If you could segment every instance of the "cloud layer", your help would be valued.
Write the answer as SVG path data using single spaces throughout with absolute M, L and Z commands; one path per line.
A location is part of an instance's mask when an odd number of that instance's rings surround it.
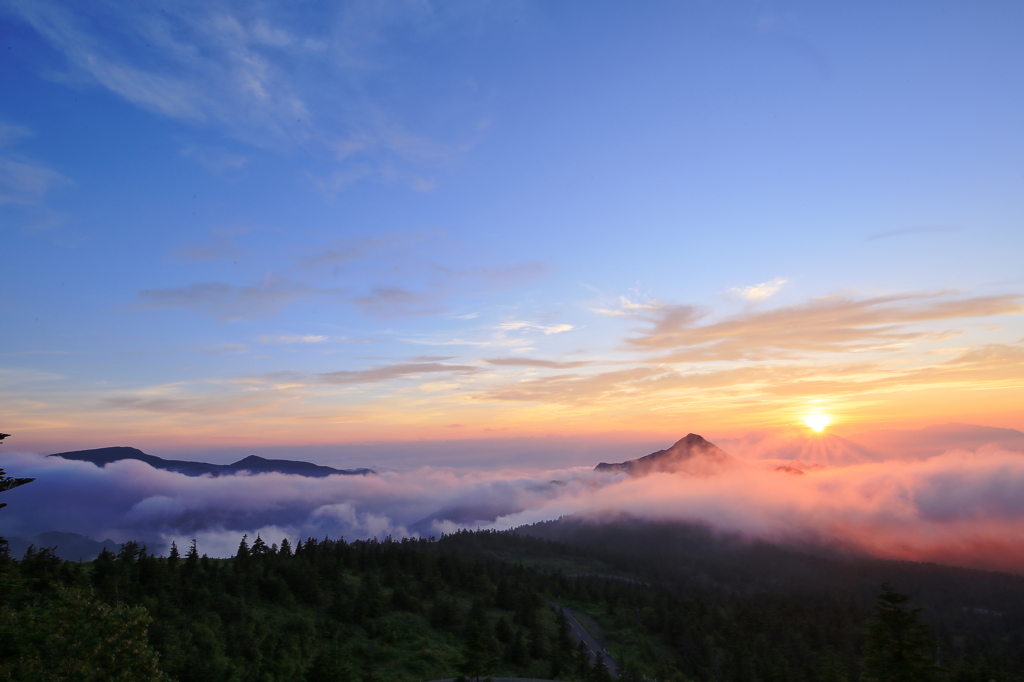
M 229 555 L 243 532 L 263 534 L 269 540 L 327 534 L 351 538 L 388 535 L 435 534 L 464 526 L 506 528 L 569 514 L 599 517 L 620 512 L 647 519 L 707 523 L 718 529 L 781 542 L 811 542 L 879 557 L 931 561 L 1024 572 L 1024 454 L 982 447 L 974 452 L 958 450 L 916 461 L 887 461 L 808 469 L 805 475 L 793 476 L 752 460 L 748 466 L 709 477 L 656 474 L 636 479 L 614 474 L 598 474 L 589 469 L 476 472 L 427 467 L 405 472 L 385 472 L 377 476 L 312 479 L 278 474 L 209 478 L 192 478 L 153 469 L 138 461 L 121 461 L 100 469 L 88 463 L 12 453 L 4 464 L 9 471 L 37 478 L 37 482 L 8 493 L 0 532 L 17 537 L 53 530 L 72 531 L 100 539 L 143 539 L 158 547 L 199 537 L 202 549 L 212 555 Z

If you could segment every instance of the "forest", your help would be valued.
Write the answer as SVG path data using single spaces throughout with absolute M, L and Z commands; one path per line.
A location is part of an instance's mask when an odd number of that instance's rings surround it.
M 870 569 L 788 550 L 716 540 L 698 530 L 649 526 L 646 536 L 631 525 L 582 526 L 566 520 L 511 532 L 463 531 L 433 539 L 347 541 L 326 538 L 268 544 L 262 537 L 242 538 L 234 558 L 210 559 L 195 543 L 160 558 L 132 541 L 87 563 L 63 562 L 49 549 L 32 548 L 18 561 L 0 549 L 0 680 L 354 681 L 480 679 L 493 675 L 572 681 L 613 679 L 603 662 L 595 663 L 569 634 L 566 611 L 587 617 L 625 680 L 949 680 L 958 682 L 1024 680 L 1024 632 L 1019 601 L 1023 582 L 1019 577 L 920 564 L 870 561 Z M 943 592 L 967 583 L 1006 604 L 998 614 L 987 609 L 943 608 Z M 819 561 L 848 567 L 838 573 L 849 589 L 807 576 L 827 574 Z M 761 582 L 746 579 L 751 551 L 762 557 Z M 626 535 L 645 545 L 615 547 Z M 866 585 L 884 573 L 892 586 Z M 691 556 L 669 549 L 686 546 L 690 537 Z M 569 541 L 535 537 L 544 534 L 569 536 Z M 899 592 L 915 586 L 913 599 Z M 708 562 L 694 568 L 697 555 Z

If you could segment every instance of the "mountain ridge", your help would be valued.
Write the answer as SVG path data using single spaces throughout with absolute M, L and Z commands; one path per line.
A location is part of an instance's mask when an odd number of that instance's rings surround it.
M 225 465 L 183 460 L 172 460 L 150 455 L 134 447 L 120 446 L 56 453 L 48 455 L 69 460 L 89 462 L 101 468 L 113 462 L 128 459 L 141 461 L 157 469 L 171 471 L 193 477 L 208 475 L 215 477 L 223 475 L 236 475 L 246 471 L 252 473 L 278 473 L 320 478 L 332 475 L 364 475 L 377 474 L 371 469 L 366 468 L 350 469 L 337 469 L 304 461 L 268 459 L 254 455 L 250 455 L 234 463 Z

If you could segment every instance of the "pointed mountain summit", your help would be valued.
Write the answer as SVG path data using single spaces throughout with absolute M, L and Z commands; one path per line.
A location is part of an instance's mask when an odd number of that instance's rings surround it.
M 683 473 L 696 476 L 710 476 L 735 467 L 742 466 L 741 462 L 699 435 L 690 433 L 668 448 L 637 459 L 618 463 L 600 463 L 595 467 L 595 471 L 610 472 L 624 472 L 633 477 L 641 477 L 653 473 Z
M 256 474 L 261 473 L 278 473 L 299 475 L 307 477 L 325 477 L 331 475 L 359 475 L 376 474 L 373 470 L 364 468 L 343 470 L 302 461 L 267 459 L 255 455 L 251 455 L 232 464 L 224 465 L 201 462 L 177 460 L 168 460 L 147 454 L 135 448 L 122 446 L 58 453 L 49 456 L 73 460 L 90 462 L 101 468 L 110 463 L 126 459 L 139 460 L 155 468 L 175 472 L 194 477 L 208 475 L 215 477 L 222 475 L 233 475 L 245 472 Z

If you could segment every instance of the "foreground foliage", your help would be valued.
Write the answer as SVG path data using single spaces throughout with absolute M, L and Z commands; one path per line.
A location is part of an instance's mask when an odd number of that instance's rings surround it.
M 460 532 L 435 541 L 420 540 L 347 542 L 327 539 L 268 546 L 261 538 L 243 540 L 234 559 L 216 560 L 201 556 L 195 542 L 183 557 L 174 546 L 168 558 L 154 557 L 136 543 L 126 543 L 117 555 L 106 552 L 89 565 L 61 562 L 50 552 L 33 550 L 19 563 L 8 561 L 0 621 L 0 669 L 7 679 L 106 679 L 159 680 L 165 674 L 182 682 L 223 680 L 342 681 L 425 680 L 464 675 L 471 679 L 491 674 L 565 680 L 610 681 L 604 662 L 595 666 L 569 635 L 569 623 L 552 602 L 573 610 L 595 635 L 603 635 L 624 679 L 694 680 L 835 681 L 866 679 L 1020 680 L 1021 629 L 1012 624 L 997 637 L 976 636 L 970 649 L 947 654 L 940 670 L 933 658 L 938 653 L 903 596 L 888 589 L 874 615 L 871 603 L 849 594 L 757 588 L 748 591 L 669 580 L 645 582 L 646 575 L 616 571 L 614 554 L 597 559 L 593 550 L 511 533 Z M 914 677 L 883 675 L 894 655 L 911 661 Z M 953 622 L 941 624 L 943 642 L 964 635 Z M 893 654 L 893 641 L 904 648 Z

